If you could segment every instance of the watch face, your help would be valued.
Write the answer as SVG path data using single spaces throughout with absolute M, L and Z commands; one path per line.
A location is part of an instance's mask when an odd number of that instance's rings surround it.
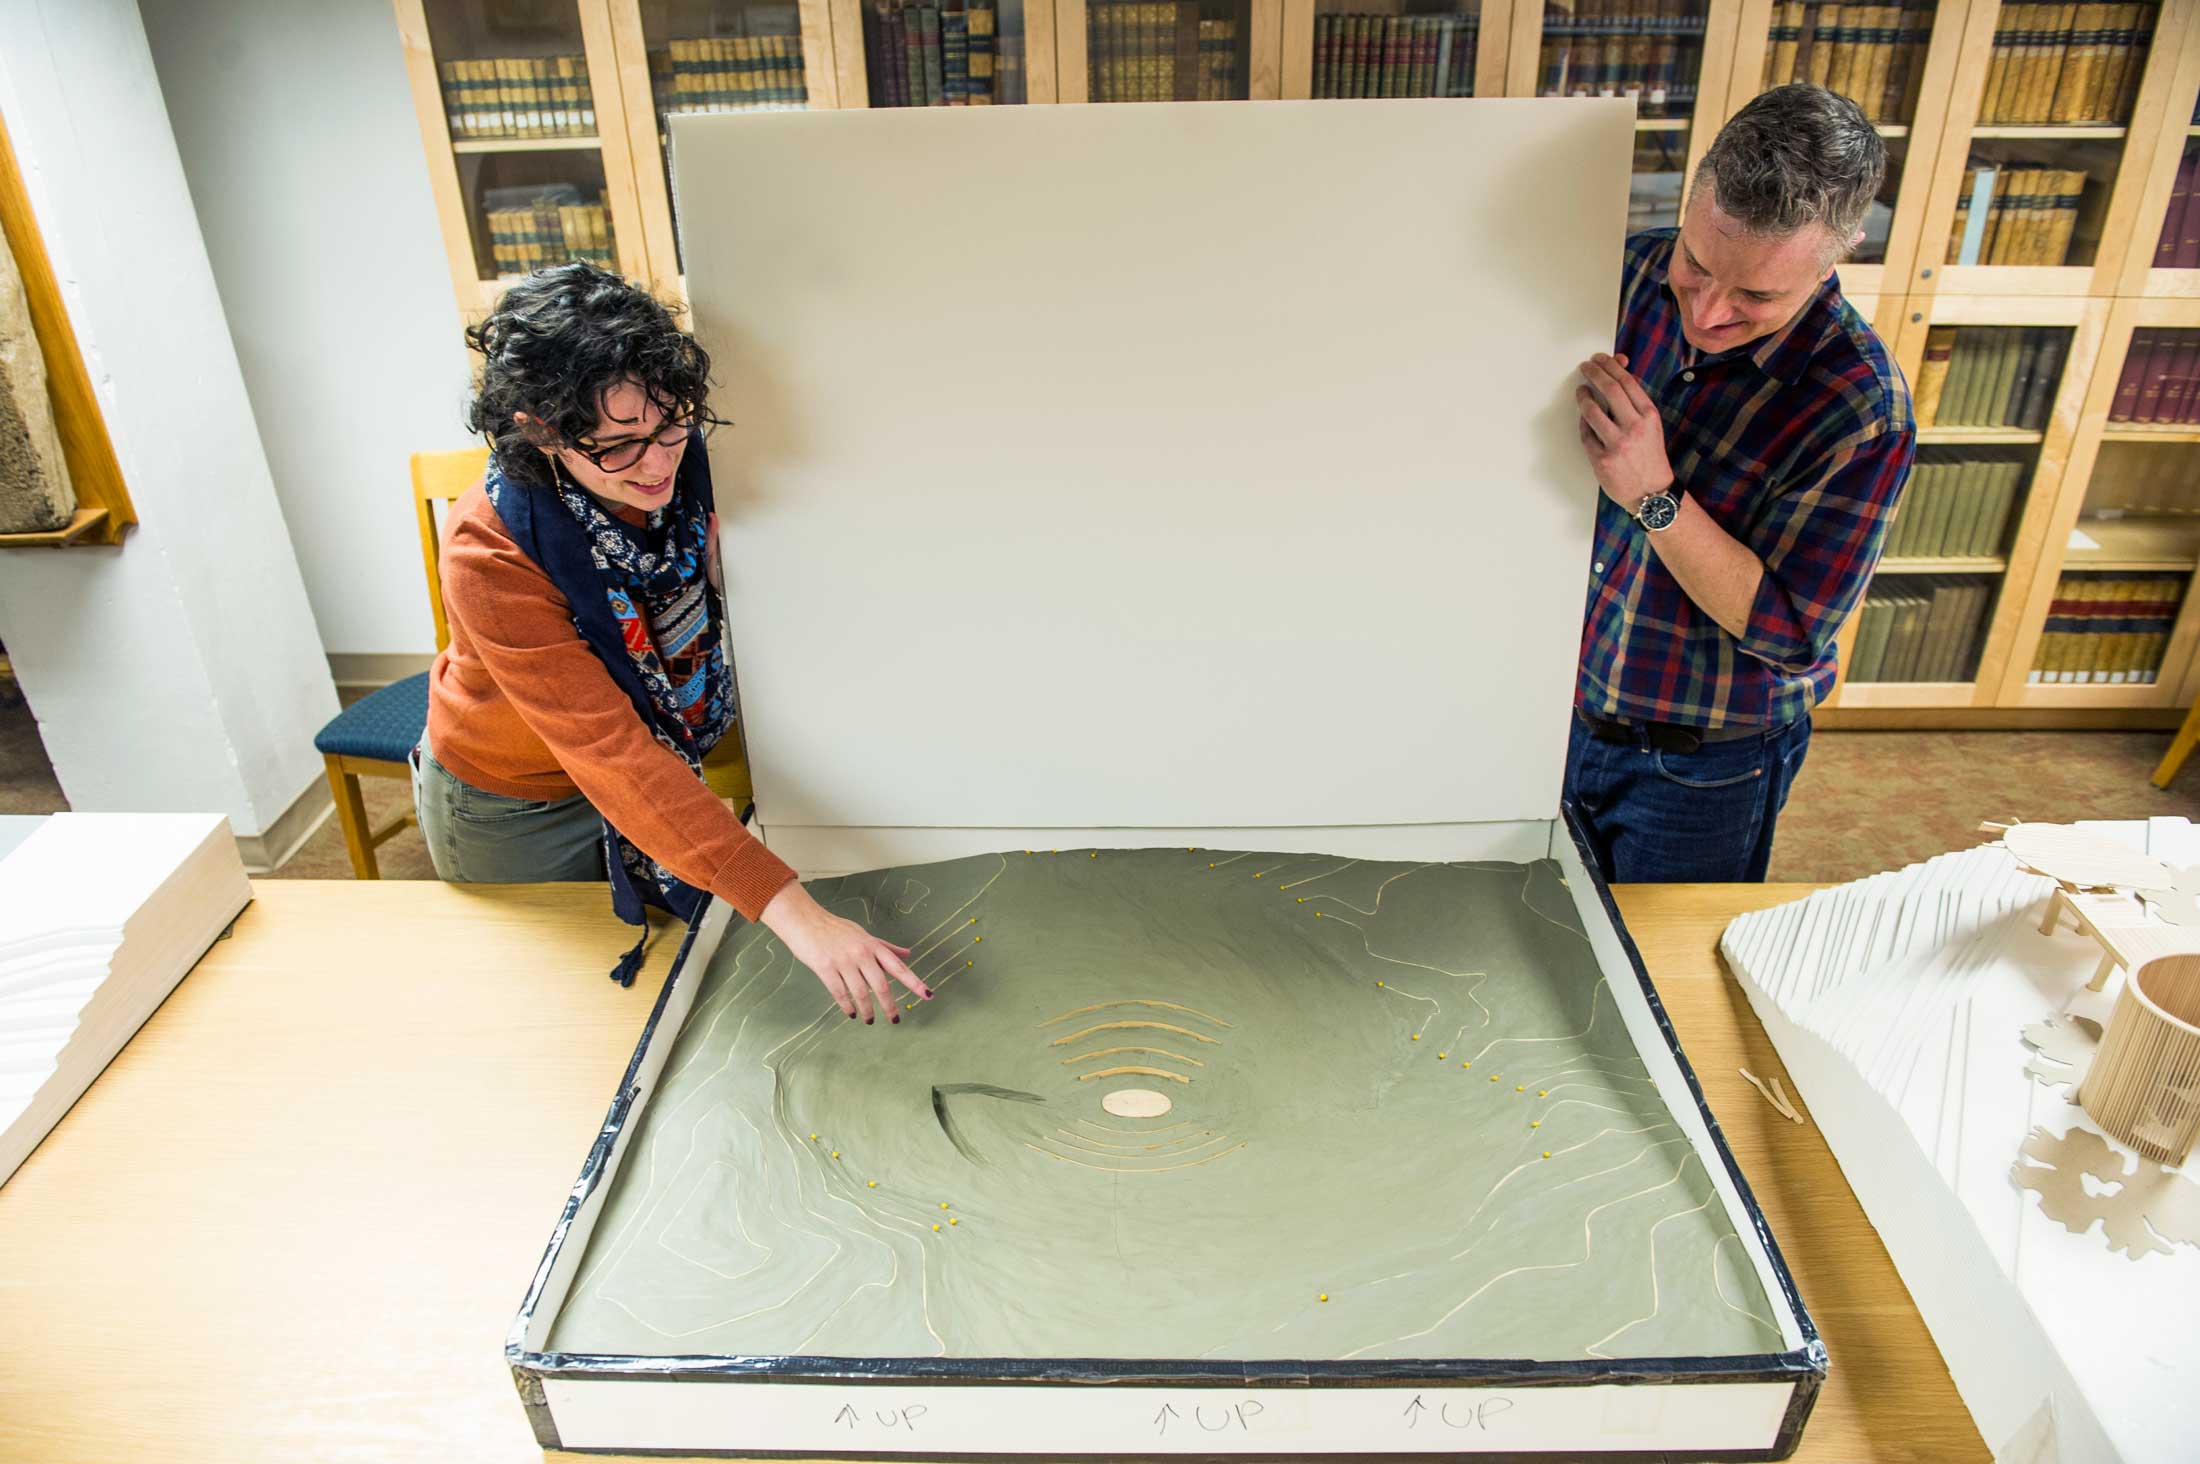
M 1677 500 L 1671 493 L 1658 493 L 1645 498 L 1639 506 L 1635 517 L 1646 530 L 1657 531 L 1669 527 L 1677 517 Z

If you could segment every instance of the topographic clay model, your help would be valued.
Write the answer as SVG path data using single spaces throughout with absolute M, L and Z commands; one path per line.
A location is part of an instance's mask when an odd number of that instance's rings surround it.
M 1645 1068 L 1552 863 L 1412 864 L 1181 849 L 1012 852 L 815 882 L 818 899 L 914 951 L 935 999 L 906 1001 L 899 1027 L 849 1022 L 767 930 L 737 929 L 719 947 L 617 1175 L 549 1344 L 557 1351 L 654 1355 L 1313 1359 L 1721 1356 L 1779 1351 L 1775 1314 L 1696 1152 Z

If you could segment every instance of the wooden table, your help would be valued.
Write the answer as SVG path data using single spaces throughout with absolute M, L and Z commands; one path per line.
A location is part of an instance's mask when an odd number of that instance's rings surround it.
M 540 1459 L 501 1356 L 504 1335 L 677 946 L 662 935 L 632 990 L 604 978 L 628 938 L 596 888 L 260 881 L 252 905 L 0 1192 L 0 1460 L 71 1461 L 522 1461 Z M 1705 1088 L 1831 1350 L 1832 1370 L 1797 1458 L 1855 1464 L 1988 1459 L 1930 1337 L 1816 1129 L 1782 1119 L 1735 1072 L 1785 1073 L 1713 948 L 1733 915 L 1805 894 L 1807 886 L 1623 887 L 1618 900 Z

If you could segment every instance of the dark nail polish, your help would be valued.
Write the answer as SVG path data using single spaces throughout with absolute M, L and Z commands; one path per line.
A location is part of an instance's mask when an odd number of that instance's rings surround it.
M 901 1020 L 901 1016 L 897 1015 L 891 1019 L 891 1024 L 899 1024 Z
M 874 1024 L 874 1019 L 870 1018 L 865 1018 L 865 1024 L 868 1025 Z

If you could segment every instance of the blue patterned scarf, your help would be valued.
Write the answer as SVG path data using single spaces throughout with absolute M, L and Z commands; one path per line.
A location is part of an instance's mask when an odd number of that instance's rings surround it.
M 610 671 L 658 742 L 681 756 L 700 779 L 703 759 L 732 724 L 736 709 L 725 643 L 723 602 L 708 582 L 709 523 L 713 502 L 707 459 L 699 435 L 687 445 L 671 500 L 638 528 L 616 519 L 559 471 L 551 492 L 511 483 L 493 459 L 483 486 L 511 536 L 567 599 L 576 629 Z M 617 914 L 631 924 L 645 924 L 644 906 L 655 905 L 690 921 L 704 898 L 605 821 L 605 861 Z M 647 939 L 645 935 L 612 971 L 614 979 L 631 986 Z

